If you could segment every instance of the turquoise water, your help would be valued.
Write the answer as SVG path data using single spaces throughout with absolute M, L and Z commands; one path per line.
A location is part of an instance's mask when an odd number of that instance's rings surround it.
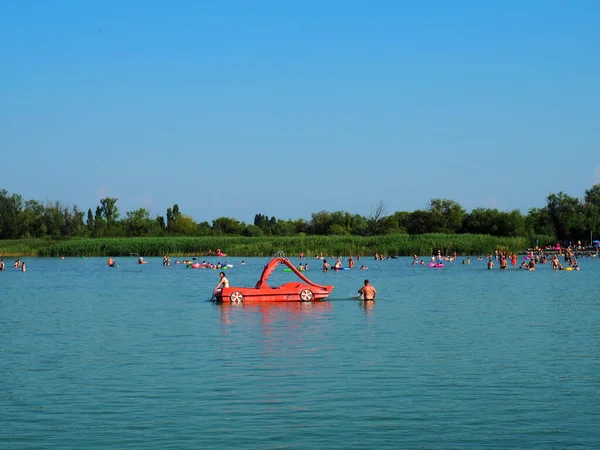
M 553 272 L 547 264 L 535 272 L 486 270 L 484 262 L 473 259 L 471 264 L 449 263 L 443 270 L 412 266 L 409 258 L 380 261 L 363 258 L 358 264 L 367 264 L 370 270 L 321 273 L 319 260 L 308 260 L 308 277 L 316 282 L 336 285 L 329 302 L 248 306 L 217 305 L 207 301 L 218 281 L 218 271 L 185 269 L 182 265 L 162 266 L 159 258 L 149 258 L 149 265 L 139 266 L 133 258 L 118 258 L 119 268 L 107 268 L 104 258 L 27 259 L 28 271 L 24 274 L 10 267 L 0 277 L 0 448 L 37 449 L 155 448 L 162 449 L 233 448 L 239 449 L 464 448 L 599 448 L 600 438 L 600 260 L 582 259 L 580 272 Z M 267 258 L 227 259 L 235 266 L 226 273 L 232 285 L 253 286 Z M 367 276 L 380 292 L 374 305 L 351 299 Z M 293 274 L 275 271 L 272 284 L 295 278 Z

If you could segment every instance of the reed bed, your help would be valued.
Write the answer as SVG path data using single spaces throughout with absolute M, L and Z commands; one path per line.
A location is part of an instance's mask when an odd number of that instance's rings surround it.
M 401 234 L 368 237 L 344 236 L 245 237 L 158 237 L 136 238 L 96 238 L 59 241 L 34 240 L 0 241 L 0 255 L 32 255 L 53 257 L 64 256 L 128 256 L 135 253 L 141 256 L 161 256 L 166 254 L 174 256 L 206 256 L 211 249 L 214 253 L 218 247 L 225 253 L 232 256 L 270 256 L 279 251 L 293 256 L 303 252 L 309 257 L 322 254 L 326 256 L 341 255 L 372 255 L 379 253 L 387 256 L 430 255 L 439 251 L 446 256 L 455 252 L 459 255 L 482 255 L 498 250 L 513 252 L 523 251 L 530 247 L 531 241 L 523 237 L 504 238 L 485 235 L 459 234 L 455 235 L 437 234 L 411 235 Z
M 35 256 L 40 255 L 41 249 L 55 245 L 57 242 L 56 240 L 42 239 L 15 239 L 11 240 L 0 240 L 0 256 Z

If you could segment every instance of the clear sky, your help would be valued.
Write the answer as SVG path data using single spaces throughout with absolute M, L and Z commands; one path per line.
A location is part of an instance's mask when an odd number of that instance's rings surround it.
M 256 212 L 284 219 L 310 218 L 311 212 L 340 210 L 366 215 L 382 200 L 390 213 L 425 208 L 432 197 L 455 200 L 465 208 L 488 207 L 509 210 L 545 206 L 547 194 L 562 192 L 578 197 L 600 180 L 600 0 L 476 1 L 380 1 L 242 0 L 238 1 L 74 0 L 3 0 L 0 4 L 0 187 L 29 199 L 56 201 L 94 211 L 101 197 L 117 197 L 120 213 L 146 206 L 156 217 L 175 203 L 198 222 L 227 215 L 251 223 Z

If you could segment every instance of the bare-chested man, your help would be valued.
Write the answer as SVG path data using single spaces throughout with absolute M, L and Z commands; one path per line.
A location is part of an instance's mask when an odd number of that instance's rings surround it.
M 362 296 L 365 301 L 375 300 L 377 293 L 376 289 L 371 285 L 370 284 L 368 279 L 364 279 L 364 286 L 358 291 L 359 295 L 359 299 Z
M 501 256 L 500 259 L 500 269 L 503 270 L 507 270 L 508 268 L 507 262 L 507 258 L 505 256 Z

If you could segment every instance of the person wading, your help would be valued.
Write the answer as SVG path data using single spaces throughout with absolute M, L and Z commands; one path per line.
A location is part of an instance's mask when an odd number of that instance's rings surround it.
M 365 301 L 368 301 L 375 300 L 377 293 L 375 287 L 371 285 L 368 279 L 364 279 L 364 286 L 360 289 L 358 291 L 359 295 L 359 299 L 362 296 Z

